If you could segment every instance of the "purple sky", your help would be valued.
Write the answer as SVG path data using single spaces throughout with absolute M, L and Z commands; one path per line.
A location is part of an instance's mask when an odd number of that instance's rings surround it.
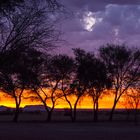
M 138 46 L 140 43 L 140 0 L 59 0 L 63 5 L 64 3 L 65 7 L 73 12 L 73 16 L 68 19 L 64 21 L 61 28 L 64 33 L 63 39 L 65 39 L 68 43 L 61 48 L 60 50 L 61 52 L 70 53 L 71 48 L 79 47 L 83 49 L 85 49 L 89 51 L 94 51 L 98 48 L 103 44 L 110 43 L 125 43 L 133 47 Z

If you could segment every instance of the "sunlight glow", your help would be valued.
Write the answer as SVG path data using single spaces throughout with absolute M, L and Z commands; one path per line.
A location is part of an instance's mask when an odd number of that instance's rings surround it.
M 92 12 L 88 12 L 84 15 L 83 19 L 84 27 L 84 29 L 90 32 L 93 30 L 93 27 L 96 23 L 96 19 L 97 18 L 93 17 L 93 13 Z
M 112 108 L 113 103 L 114 95 L 110 95 L 108 96 L 109 95 L 105 96 L 99 100 L 99 108 Z M 13 98 L 11 98 L 5 94 L 1 92 L 0 93 L 0 97 L 1 101 L 0 102 L 0 106 L 2 105 L 10 107 L 15 107 L 15 102 Z M 93 104 L 92 99 L 86 96 L 87 97 L 83 97 L 78 103 L 77 109 L 78 108 L 86 109 L 91 109 L 93 108 Z M 42 103 L 38 100 L 34 100 L 22 98 L 21 104 L 20 107 L 25 107 L 27 105 L 41 105 Z M 69 108 L 69 106 L 67 102 L 63 99 L 59 99 L 56 104 L 58 104 L 54 107 L 57 108 Z M 74 96 L 70 96 L 69 99 L 72 104 L 73 106 L 76 98 Z M 120 103 L 122 102 L 120 101 L 117 106 L 117 108 L 125 108 L 124 104 Z M 24 97 L 29 95 L 29 92 L 27 91 L 24 93 Z M 52 106 L 51 103 L 52 102 L 48 100 L 48 106 Z

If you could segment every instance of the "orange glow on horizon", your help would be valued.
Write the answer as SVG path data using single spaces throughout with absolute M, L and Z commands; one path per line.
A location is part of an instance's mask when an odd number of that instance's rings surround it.
M 113 104 L 113 102 L 114 96 L 112 95 L 108 95 L 103 97 L 101 97 L 103 98 L 99 100 L 99 108 L 104 109 L 108 109 L 112 108 Z M 0 105 L 11 107 L 15 108 L 15 103 L 14 99 L 4 93 L 0 92 Z M 92 109 L 93 107 L 92 99 L 89 97 L 83 97 L 78 103 L 77 108 L 86 109 Z M 27 105 L 38 105 L 43 104 L 40 101 L 36 100 L 26 99 L 22 99 L 20 107 L 25 107 Z M 54 107 L 57 108 L 69 108 L 69 106 L 67 102 L 63 99 L 59 99 L 56 104 L 58 104 Z M 125 108 L 125 106 L 121 103 L 121 99 L 119 103 L 118 101 L 118 104 L 116 108 Z M 69 98 L 73 105 L 75 101 L 75 97 L 73 96 L 72 96 L 70 97 Z M 48 106 L 51 106 L 51 104 L 52 103 L 48 102 Z M 28 92 L 24 93 L 27 94 L 28 94 Z

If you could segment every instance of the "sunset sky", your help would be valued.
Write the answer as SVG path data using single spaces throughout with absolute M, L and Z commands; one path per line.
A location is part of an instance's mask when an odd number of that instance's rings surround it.
M 99 99 L 99 108 L 103 109 L 106 108 L 106 109 L 108 108 L 112 108 L 114 95 L 110 93 L 111 94 L 104 95 L 103 98 Z M 83 96 L 85 97 L 82 97 L 78 103 L 77 108 L 92 109 L 93 107 L 93 105 L 92 98 L 85 96 L 87 97 Z M 3 93 L 1 93 L 0 100 L 0 105 L 2 105 L 10 107 L 15 107 L 15 103 L 14 99 L 7 95 Z M 42 104 L 39 100 L 35 100 L 28 98 L 25 98 L 26 97 L 28 97 L 28 93 L 29 94 L 26 90 L 23 95 L 24 95 L 24 97 L 23 99 L 22 97 L 22 99 L 20 107 L 25 107 L 27 105 L 38 105 Z M 55 109 L 56 108 L 69 108 L 69 104 L 63 99 L 58 99 L 56 103 Z M 128 106 L 124 103 L 126 103 L 123 99 L 123 97 L 118 103 L 117 108 L 125 108 Z M 76 98 L 74 96 L 70 96 L 72 97 L 69 97 L 70 102 L 71 100 L 72 105 L 74 105 Z M 49 99 L 47 102 L 48 106 L 52 107 L 51 106 L 51 102 Z
M 63 37 L 67 42 L 67 44 L 63 46 L 60 50 L 61 52 L 70 53 L 71 48 L 78 47 L 91 51 L 95 51 L 100 46 L 107 43 L 124 43 L 129 45 L 130 46 L 135 47 L 139 45 L 140 43 L 140 39 L 139 41 L 140 35 L 140 1 L 138 0 L 60 0 L 63 5 L 69 10 L 73 12 L 73 15 L 62 23 L 62 30 L 64 33 Z
M 71 56 L 72 52 L 72 48 L 80 48 L 86 50 L 86 51 L 97 52 L 98 48 L 103 45 L 107 43 L 111 43 L 120 44 L 124 43 L 131 47 L 139 47 L 140 41 L 140 0 L 57 0 L 63 5 L 70 15 L 65 19 L 59 23 L 58 28 L 63 31 L 62 40 L 67 41 L 64 43 L 57 49 L 57 53 L 65 53 Z M 113 97 L 102 98 L 100 108 L 111 108 L 113 104 Z M 6 102 L 6 98 L 1 99 L 1 105 L 15 106 L 15 103 L 11 99 Z M 91 108 L 93 103 L 86 98 L 84 103 L 79 104 L 79 107 L 84 107 Z M 22 107 L 28 104 L 35 104 L 29 100 L 27 100 L 22 102 Z M 68 107 L 64 102 L 64 105 L 56 106 L 59 108 L 63 106 Z M 121 103 L 117 106 L 120 108 L 123 107 Z M 39 104 L 41 103 L 36 102 Z

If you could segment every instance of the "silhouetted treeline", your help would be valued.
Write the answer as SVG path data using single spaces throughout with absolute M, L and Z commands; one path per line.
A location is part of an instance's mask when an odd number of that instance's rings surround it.
M 14 120 L 16 122 L 18 118 L 20 105 L 22 101 L 23 91 L 29 88 L 32 92 L 28 96 L 34 100 L 40 100 L 46 109 L 47 121 L 51 121 L 52 115 L 58 99 L 63 98 L 69 105 L 70 113 L 70 117 L 72 121 L 76 121 L 77 105 L 81 99 L 87 96 L 91 97 L 93 102 L 94 121 L 98 121 L 98 115 L 99 99 L 107 93 L 107 91 L 111 91 L 114 96 L 114 103 L 110 115 L 109 119 L 112 120 L 115 108 L 118 102 L 122 96 L 126 96 L 128 103 L 126 104 L 131 105 L 133 102 L 133 108 L 137 110 L 138 108 L 140 96 L 139 97 L 139 92 L 140 84 L 139 86 L 140 74 L 140 53 L 139 49 L 129 49 L 126 45 L 121 45 L 107 44 L 99 49 L 98 55 L 94 55 L 94 53 L 89 52 L 79 49 L 74 49 L 74 58 L 67 55 L 48 55 L 41 52 L 35 49 L 22 46 L 18 47 L 13 50 L 7 50 L 0 54 L 0 64 L 0 82 L 1 90 L 8 94 L 15 99 L 16 109 Z M 75 96 L 76 98 L 74 103 L 75 104 L 71 103 L 70 96 Z M 51 101 L 51 106 L 48 105 L 48 101 Z

